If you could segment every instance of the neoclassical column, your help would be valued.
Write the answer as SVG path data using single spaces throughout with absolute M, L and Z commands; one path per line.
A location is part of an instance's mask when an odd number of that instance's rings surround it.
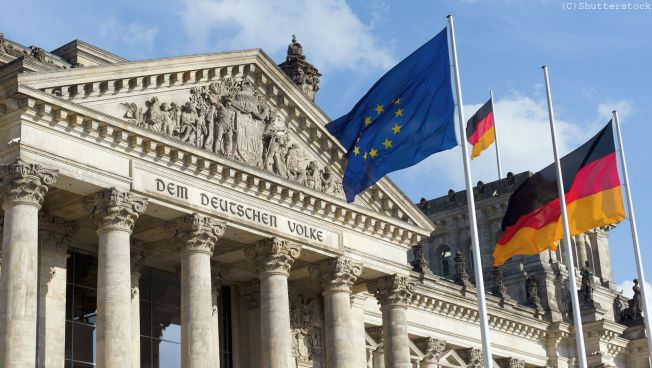
M 414 287 L 405 276 L 393 275 L 382 277 L 373 281 L 368 284 L 369 291 L 374 294 L 381 306 L 383 329 L 384 352 L 385 358 L 385 366 L 395 368 L 411 368 L 406 312 L 408 303 L 412 295 Z
M 373 368 L 385 368 L 384 348 L 383 337 L 383 326 L 375 326 L 367 329 L 368 334 L 376 341 L 378 345 L 372 352 L 372 364 Z
M 290 366 L 289 358 L 291 353 L 290 336 L 290 320 L 288 286 L 288 278 L 291 267 L 295 260 L 299 257 L 301 249 L 299 246 L 278 238 L 269 238 L 258 242 L 256 246 L 247 250 L 248 256 L 254 259 L 260 282 L 260 311 L 261 359 L 263 368 L 286 368 Z
M 142 242 L 138 240 L 132 240 L 131 253 L 131 305 L 132 331 L 131 335 L 132 355 L 132 368 L 139 368 L 141 356 L 140 341 L 141 332 L 140 329 L 140 284 L 141 272 L 146 259 L 150 256 L 151 250 Z
M 320 281 L 323 290 L 322 294 L 324 298 L 326 350 L 326 368 L 353 368 L 353 355 L 351 349 L 352 328 L 351 305 L 350 299 L 351 289 L 357 278 L 362 272 L 362 264 L 345 257 L 340 257 L 323 260 L 320 264 L 311 267 L 311 274 Z
M 0 177 L 2 188 L 0 195 L 4 212 L 3 238 L 2 245 L 3 267 L 0 285 L 0 347 L 0 366 L 5 368 L 32 367 L 36 366 L 37 329 L 38 267 L 38 213 L 48 189 L 58 178 L 58 171 L 43 169 L 40 165 L 27 163 L 18 160 L 11 164 L 0 166 Z
M 96 363 L 98 367 L 122 368 L 131 366 L 133 350 L 132 343 L 131 263 L 130 259 L 131 247 L 130 237 L 136 220 L 146 209 L 147 199 L 129 192 L 122 192 L 112 188 L 94 194 L 83 199 L 83 204 L 97 228 L 98 242 L 97 317 L 96 340 Z
M 252 280 L 238 285 L 239 290 L 246 323 L 245 333 L 241 334 L 241 360 L 244 368 L 255 368 L 261 366 L 261 336 L 260 321 L 261 317 L 260 306 L 260 282 L 257 278 Z
M 442 340 L 431 337 L 427 337 L 416 341 L 416 345 L 422 352 L 424 356 L 420 363 L 419 368 L 438 368 L 441 357 L 446 348 L 446 342 Z
M 39 254 L 39 287 L 38 300 L 37 359 L 39 367 L 58 368 L 64 368 L 65 350 L 66 291 L 67 271 L 67 251 L 72 243 L 72 239 L 79 228 L 75 222 L 56 217 L 45 215 L 41 212 L 39 216 L 38 232 Z
M 211 321 L 212 331 L 212 346 L 214 357 L 212 360 L 215 368 L 220 368 L 220 355 L 219 314 L 220 296 L 222 284 L 224 278 L 224 274 L 228 272 L 228 266 L 217 262 L 218 261 L 211 261 L 212 285 L 212 293 L 211 297 L 212 305 L 212 317 Z
M 224 233 L 227 224 L 214 218 L 193 213 L 182 217 L 173 222 L 169 222 L 166 227 L 170 236 L 176 243 L 181 259 L 181 312 L 182 368 L 214 368 L 213 340 L 212 321 L 213 312 L 210 259 L 217 241 Z
M 351 296 L 351 317 L 352 321 L 351 326 L 351 336 L 352 342 L 351 347 L 352 359 L 355 367 L 366 367 L 367 363 L 367 352 L 365 330 L 365 316 L 364 318 L 365 303 L 369 296 L 366 294 L 359 293 Z

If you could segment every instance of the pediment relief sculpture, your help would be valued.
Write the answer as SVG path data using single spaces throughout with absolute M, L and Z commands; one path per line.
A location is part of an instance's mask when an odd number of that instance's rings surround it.
M 246 79 L 227 78 L 221 81 L 198 87 L 191 88 L 188 100 L 183 102 L 165 102 L 154 96 L 142 106 L 132 103 L 123 103 L 124 116 L 130 122 L 136 125 L 227 158 L 232 159 L 275 174 L 321 192 L 343 198 L 342 180 L 332 172 L 328 166 L 323 166 L 303 148 L 292 136 L 288 127 L 289 121 L 267 104 L 265 97 L 256 91 L 254 85 Z

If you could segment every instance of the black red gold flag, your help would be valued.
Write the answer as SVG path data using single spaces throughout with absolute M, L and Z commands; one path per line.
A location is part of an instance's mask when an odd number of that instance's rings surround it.
M 494 117 L 491 98 L 467 121 L 466 132 L 467 140 L 473 147 L 471 157 L 472 159 L 480 155 L 480 153 L 491 145 L 495 141 L 494 124 Z
M 623 220 L 625 216 L 617 165 L 612 125 L 611 121 L 599 133 L 577 149 L 561 159 L 561 164 L 570 233 L 575 236 L 597 227 L 609 225 Z M 501 265 L 514 255 L 533 255 L 547 249 L 556 250 L 558 242 L 563 236 L 556 172 L 554 163 L 530 177 L 511 195 L 506 213 L 502 222 L 502 234 L 493 253 L 495 266 Z

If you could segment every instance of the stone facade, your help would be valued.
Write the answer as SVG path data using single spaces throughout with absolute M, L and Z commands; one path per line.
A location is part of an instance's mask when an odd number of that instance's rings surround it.
M 389 368 L 481 366 L 482 357 L 464 203 L 462 192 L 414 205 L 388 179 L 382 179 L 349 204 L 343 200 L 341 184 L 346 153 L 324 128 L 329 120 L 314 103 L 320 75 L 293 37 L 286 60 L 278 66 L 259 50 L 221 53 L 132 62 L 78 40 L 50 52 L 0 38 L 0 157 L 3 238 L 0 281 L 0 367 L 69 367 L 73 362 L 108 367 L 157 367 L 164 352 L 169 366 L 264 368 L 312 367 Z M 512 261 L 500 269 L 486 269 L 494 367 L 572 367 L 574 363 L 573 330 L 568 311 L 563 254 L 551 252 Z M 647 367 L 647 352 L 638 297 L 629 301 L 617 295 L 611 275 L 607 229 L 596 229 L 575 239 L 582 284 L 577 286 L 586 301 L 583 319 L 591 367 Z M 509 194 L 528 174 L 522 174 L 477 187 L 483 264 L 490 266 L 490 250 Z

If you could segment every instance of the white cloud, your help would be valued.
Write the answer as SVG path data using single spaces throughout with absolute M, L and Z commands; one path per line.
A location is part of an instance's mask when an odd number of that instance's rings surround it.
M 217 46 L 227 49 L 240 49 L 244 47 L 260 47 L 270 54 L 285 50 L 289 43 L 291 34 L 296 34 L 311 62 L 323 70 L 345 68 L 355 68 L 361 66 L 386 69 L 395 64 L 395 59 L 389 49 L 372 35 L 372 26 L 364 24 L 343 0 L 328 0 L 320 1 L 298 0 L 273 1 L 261 0 L 186 0 L 182 16 L 183 27 L 195 46 L 202 49 L 209 47 L 213 49 Z
M 137 22 L 127 24 L 114 18 L 109 18 L 100 26 L 99 30 L 100 36 L 106 41 L 108 47 L 116 47 L 125 46 L 131 50 L 138 50 L 133 54 L 144 56 L 149 52 L 153 50 L 155 41 L 159 31 L 157 27 L 150 27 Z
M 633 113 L 633 108 L 631 102 L 624 100 L 619 100 L 617 101 L 606 101 L 598 105 L 598 111 L 599 117 L 606 121 L 612 117 L 612 111 L 614 110 L 618 111 L 619 119 L 625 119 Z
M 630 279 L 617 285 L 617 290 L 622 291 L 624 296 L 628 298 L 633 298 L 633 289 L 632 291 L 633 283 Z M 648 306 L 652 306 L 652 284 L 646 281 L 645 291 L 648 303 L 647 302 Z
M 529 170 L 535 172 L 552 163 L 553 157 L 548 114 L 545 99 L 535 99 L 518 93 L 495 101 L 496 126 L 500 148 L 503 176 L 509 171 L 516 173 Z M 459 189 L 464 188 L 464 178 L 462 165 L 461 150 L 458 148 L 431 156 L 420 164 L 396 174 L 397 181 L 406 182 L 427 182 L 433 175 L 446 176 L 452 188 Z M 598 131 L 599 125 L 592 126 L 582 125 L 562 119 L 556 115 L 556 127 L 560 154 L 564 155 L 578 146 Z M 489 182 L 497 179 L 496 158 L 493 145 L 472 161 L 472 176 L 475 184 L 478 180 Z M 468 119 L 481 105 L 466 105 L 465 114 Z

